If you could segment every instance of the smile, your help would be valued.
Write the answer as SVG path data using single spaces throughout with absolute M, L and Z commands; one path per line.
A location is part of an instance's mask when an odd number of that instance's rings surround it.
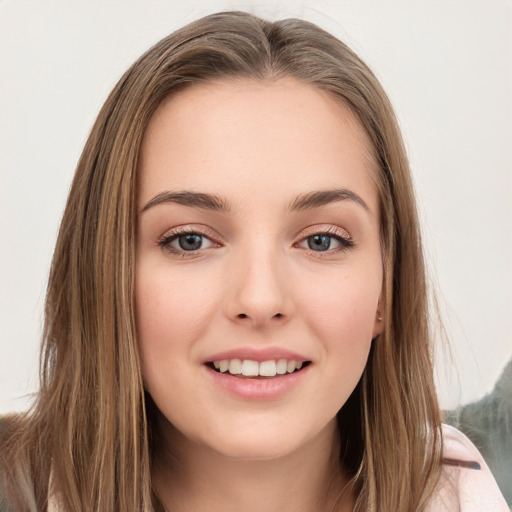
M 253 359 L 218 359 L 206 362 L 203 366 L 210 381 L 214 385 L 239 399 L 248 400 L 264 401 L 284 398 L 290 392 L 304 382 L 313 367 L 312 362 L 288 359 L 278 359 L 274 360 L 268 359 L 259 362 Z M 285 373 L 277 373 L 278 367 L 281 372 L 286 368 Z M 231 373 L 231 365 L 234 371 L 239 373 Z
M 283 359 L 273 360 L 268 360 L 259 362 L 251 359 L 238 359 L 225 359 L 216 361 L 209 363 L 217 372 L 224 373 L 229 373 L 230 375 L 246 377 L 264 377 L 266 378 L 293 373 L 298 371 L 304 366 L 308 365 L 310 361 L 300 361 Z

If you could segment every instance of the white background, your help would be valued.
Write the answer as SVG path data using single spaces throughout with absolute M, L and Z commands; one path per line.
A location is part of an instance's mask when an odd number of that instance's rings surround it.
M 400 120 L 411 159 L 420 203 L 431 277 L 436 286 L 450 341 L 451 359 L 447 347 L 440 352 L 438 387 L 442 406 L 447 408 L 476 399 L 489 391 L 512 352 L 512 5 L 511 0 L 390 0 L 262 2 L 222 1 L 94 1 L 0 0 L 0 413 L 25 408 L 37 386 L 37 368 L 42 306 L 47 275 L 59 220 L 75 166 L 89 130 L 104 99 L 124 70 L 149 46 L 181 25 L 217 10 L 242 9 L 273 18 L 295 16 L 313 21 L 344 40 L 369 63 L 390 95 Z

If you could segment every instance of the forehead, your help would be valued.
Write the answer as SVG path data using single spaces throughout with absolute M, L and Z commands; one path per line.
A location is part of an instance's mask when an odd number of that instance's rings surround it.
M 141 174 L 139 196 L 141 203 L 166 189 L 196 190 L 224 195 L 234 192 L 242 202 L 254 190 L 264 188 L 269 197 L 287 192 L 291 195 L 310 189 L 349 186 L 368 196 L 369 203 L 377 201 L 372 175 L 375 167 L 372 148 L 364 129 L 348 107 L 329 93 L 292 79 L 282 79 L 274 82 L 260 82 L 245 80 L 213 82 L 193 85 L 169 96 L 159 107 L 151 119 L 143 140 L 139 170 Z

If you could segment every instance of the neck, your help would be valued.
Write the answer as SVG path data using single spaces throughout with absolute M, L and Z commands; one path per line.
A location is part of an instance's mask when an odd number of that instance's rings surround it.
M 206 512 L 259 512 L 263 510 L 270 512 L 291 512 L 352 511 L 353 499 L 348 479 L 341 470 L 338 460 L 338 435 L 335 421 L 309 443 L 286 455 L 268 460 L 242 460 L 224 456 L 210 448 L 193 443 L 169 424 L 165 419 L 160 419 L 158 427 L 159 444 L 155 448 L 153 468 L 153 485 L 167 512 L 183 511 Z

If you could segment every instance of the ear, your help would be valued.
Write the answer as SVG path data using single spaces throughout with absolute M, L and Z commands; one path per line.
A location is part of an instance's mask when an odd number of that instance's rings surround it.
M 382 291 L 379 298 L 375 315 L 373 331 L 372 335 L 372 339 L 373 339 L 383 332 L 385 323 L 385 306 L 384 299 Z

